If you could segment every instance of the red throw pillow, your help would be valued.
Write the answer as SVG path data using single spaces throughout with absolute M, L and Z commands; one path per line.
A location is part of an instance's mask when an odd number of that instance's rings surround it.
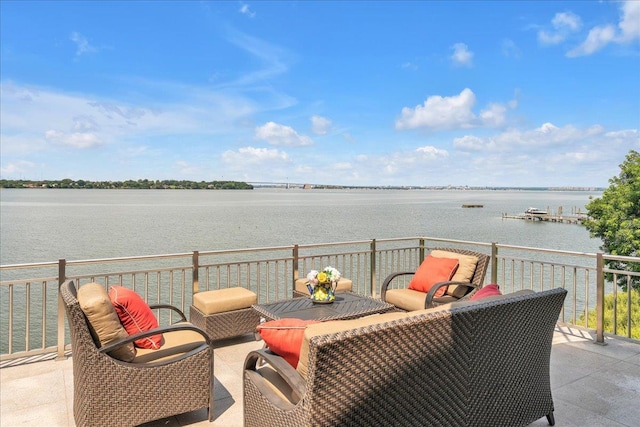
M 451 280 L 455 273 L 459 263 L 458 259 L 452 258 L 439 258 L 428 255 L 416 271 L 407 288 L 427 293 L 434 284 Z M 434 297 L 441 297 L 446 291 L 446 287 L 442 287 L 435 293 Z
M 476 300 L 491 296 L 498 296 L 502 295 L 498 284 L 490 284 L 484 286 L 480 289 L 473 295 L 470 298 L 470 300 Z
M 119 286 L 112 286 L 109 290 L 109 296 L 111 301 L 122 324 L 129 335 L 133 335 L 142 332 L 157 328 L 159 324 L 153 312 L 147 303 L 135 291 Z M 148 349 L 159 349 L 162 344 L 162 335 L 158 334 L 134 341 L 135 346 Z
M 257 329 L 268 348 L 274 353 L 284 358 L 293 368 L 297 367 L 300 353 L 300 349 L 303 339 L 306 326 L 310 324 L 319 323 L 317 320 L 305 320 L 293 318 L 284 318 L 266 322 L 258 325 Z

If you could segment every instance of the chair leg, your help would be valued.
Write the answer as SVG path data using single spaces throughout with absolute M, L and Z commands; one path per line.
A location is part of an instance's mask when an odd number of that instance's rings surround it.
M 555 425 L 555 421 L 553 411 L 550 412 L 550 413 L 546 415 L 546 417 L 550 426 L 554 426 Z

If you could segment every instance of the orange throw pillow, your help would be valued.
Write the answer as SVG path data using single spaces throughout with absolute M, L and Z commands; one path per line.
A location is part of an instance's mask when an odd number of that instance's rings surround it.
M 266 322 L 258 325 L 257 330 L 267 346 L 272 352 L 282 357 L 295 369 L 298 363 L 301 345 L 304 337 L 304 332 L 308 324 L 320 323 L 316 320 L 305 320 L 294 318 L 285 318 Z
M 111 301 L 122 324 L 129 335 L 132 335 L 157 328 L 159 324 L 153 312 L 147 303 L 135 291 L 119 286 L 112 286 L 109 290 L 109 296 Z M 134 341 L 135 346 L 148 349 L 159 349 L 162 344 L 162 334 L 157 334 Z
M 458 265 L 458 259 L 452 258 L 438 258 L 428 255 L 416 271 L 408 287 L 408 288 L 422 292 L 427 293 L 434 284 L 451 280 L 457 269 Z M 435 293 L 434 297 L 440 297 L 445 294 L 447 287 L 442 287 Z

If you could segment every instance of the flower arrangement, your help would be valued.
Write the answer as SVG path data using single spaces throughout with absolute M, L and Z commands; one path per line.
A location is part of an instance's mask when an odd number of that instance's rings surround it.
M 326 266 L 322 271 L 312 270 L 310 271 L 307 276 L 308 283 L 314 285 L 321 284 L 325 285 L 330 284 L 339 280 L 341 276 L 340 272 L 336 269 L 330 266 Z
M 326 266 L 322 271 L 312 270 L 307 274 L 307 287 L 311 295 L 311 299 L 315 301 L 323 301 L 332 302 L 335 298 L 335 291 L 334 286 L 336 286 L 341 276 L 340 272 L 336 269 L 330 266 Z

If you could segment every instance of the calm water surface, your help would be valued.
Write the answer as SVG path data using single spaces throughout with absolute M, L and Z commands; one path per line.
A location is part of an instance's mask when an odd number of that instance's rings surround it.
M 596 252 L 601 242 L 590 238 L 584 226 L 502 219 L 502 213 L 517 214 L 532 206 L 556 212 L 561 205 L 565 215 L 585 206 L 590 196 L 599 197 L 601 192 L 502 191 L 361 190 L 258 189 L 251 191 L 155 190 L 68 190 L 2 189 L 0 193 L 1 244 L 0 259 L 2 265 L 56 260 L 62 258 L 72 260 L 270 246 L 405 237 L 425 236 L 591 252 Z M 462 204 L 483 204 L 483 208 L 461 208 Z

